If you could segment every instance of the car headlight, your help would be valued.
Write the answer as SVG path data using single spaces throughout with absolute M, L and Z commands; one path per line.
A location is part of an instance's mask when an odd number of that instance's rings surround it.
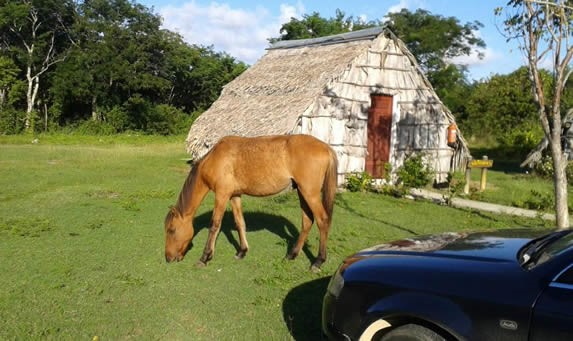
M 344 279 L 342 275 L 340 270 L 337 270 L 335 274 L 332 277 L 329 283 L 327 290 L 329 293 L 335 297 L 338 297 L 344 285 Z

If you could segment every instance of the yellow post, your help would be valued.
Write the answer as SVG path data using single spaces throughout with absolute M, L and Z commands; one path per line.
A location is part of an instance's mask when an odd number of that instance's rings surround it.
M 486 187 L 487 177 L 487 167 L 483 167 L 482 169 L 481 167 L 481 172 L 480 187 L 480 191 L 484 191 Z M 488 160 L 488 156 L 483 155 L 482 160 Z

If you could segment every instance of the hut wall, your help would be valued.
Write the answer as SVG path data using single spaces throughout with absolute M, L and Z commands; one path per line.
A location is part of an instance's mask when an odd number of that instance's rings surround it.
M 450 170 L 453 149 L 447 146 L 446 133 L 449 122 L 442 105 L 432 89 L 427 86 L 408 56 L 404 54 L 403 49 L 393 40 L 382 35 L 375 39 L 367 50 L 354 59 L 340 75 L 328 83 L 324 91 L 316 100 L 311 109 L 306 111 L 301 118 L 300 132 L 313 135 L 331 144 L 338 154 L 339 160 L 339 174 L 364 171 L 367 143 L 367 122 L 370 105 L 370 94 L 375 93 L 392 95 L 394 103 L 390 152 L 390 161 L 394 170 L 403 165 L 405 159 L 413 153 L 423 153 L 429 164 L 436 173 L 436 181 L 441 182 L 445 181 Z

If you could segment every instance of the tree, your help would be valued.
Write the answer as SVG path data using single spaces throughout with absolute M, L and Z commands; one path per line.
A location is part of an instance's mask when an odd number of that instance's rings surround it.
M 4 105 L 6 101 L 7 94 L 10 88 L 17 78 L 16 78 L 20 70 L 11 59 L 0 55 L 0 113 L 3 109 Z
M 535 146 L 543 134 L 538 124 L 535 103 L 530 91 L 531 87 L 526 66 L 506 75 L 493 75 L 489 79 L 476 83 L 469 96 L 465 100 L 465 116 L 460 117 L 460 123 L 464 128 L 465 136 L 476 136 L 483 140 L 488 140 L 499 145 L 513 153 L 518 152 L 517 157 L 521 157 Z M 546 71 L 541 74 L 545 88 L 551 87 L 551 75 Z
M 400 12 L 386 14 L 387 21 L 385 25 L 401 39 L 416 58 L 440 98 L 446 98 L 445 94 L 452 89 L 466 86 L 466 67 L 462 65 L 454 65 L 452 61 L 454 57 L 466 56 L 474 52 L 480 58 L 484 58 L 481 50 L 486 46 L 484 41 L 475 34 L 483 25 L 478 21 L 461 24 L 456 17 L 445 17 L 433 14 L 427 10 L 419 9 L 413 12 L 403 8 Z M 450 104 L 445 100 L 446 105 Z
M 45 127 L 73 124 L 88 133 L 123 131 L 129 129 L 163 134 L 175 131 L 204 110 L 217 98 L 223 86 L 244 71 L 248 67 L 225 53 L 214 52 L 213 48 L 186 44 L 180 35 L 161 28 L 162 18 L 148 8 L 131 0 L 0 0 L 0 108 L 10 106 L 0 117 L 2 132 L 16 133 L 23 131 L 20 123 L 25 121 L 27 131 L 33 130 L 35 112 L 43 110 Z
M 545 135 L 553 161 L 556 221 L 559 229 L 569 228 L 569 223 L 567 181 L 566 175 L 567 159 L 561 147 L 562 121 L 561 99 L 567 81 L 573 71 L 570 67 L 570 63 L 573 56 L 573 47 L 570 43 L 569 39 L 572 33 L 573 15 L 573 8 L 570 0 L 509 0 L 506 8 L 496 8 L 496 14 L 500 15 L 505 12 L 504 29 L 510 39 L 517 39 L 527 60 L 529 75 L 531 82 L 531 88 L 539 119 Z M 551 90 L 544 88 L 541 71 L 541 64 L 546 61 L 550 61 L 553 81 Z
M 81 3 L 78 7 L 79 17 L 75 29 L 78 39 L 78 47 L 70 66 L 76 74 L 83 73 L 78 79 L 84 86 L 84 94 L 79 94 L 91 109 L 91 118 L 96 121 L 104 118 L 100 107 L 109 108 L 124 103 L 130 95 L 140 94 L 152 101 L 159 100 L 169 87 L 169 81 L 163 77 L 162 70 L 165 59 L 163 55 L 165 44 L 160 28 L 161 18 L 148 10 L 145 6 L 133 3 L 128 0 L 92 0 Z M 78 92 L 73 87 L 67 89 Z
M 337 34 L 381 25 L 381 21 L 373 21 L 365 22 L 359 19 L 355 19 L 351 16 L 347 17 L 345 13 L 337 8 L 335 17 L 327 19 L 321 17 L 317 11 L 309 15 L 304 13 L 302 20 L 291 18 L 289 22 L 282 25 L 279 37 L 271 38 L 268 41 L 272 43 L 281 40 L 288 40 L 313 38 Z
M 5 49 L 10 51 L 23 66 L 27 83 L 26 98 L 27 102 L 25 122 L 26 130 L 30 130 L 33 123 L 33 115 L 43 75 L 54 65 L 61 62 L 65 59 L 65 51 L 68 40 L 67 35 L 68 26 L 73 19 L 74 3 L 70 0 L 0 0 L 0 38 Z

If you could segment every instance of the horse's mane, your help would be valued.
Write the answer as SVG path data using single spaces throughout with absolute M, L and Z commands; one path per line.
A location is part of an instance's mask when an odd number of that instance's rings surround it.
M 195 185 L 197 177 L 198 169 L 203 158 L 196 161 L 191 162 L 187 162 L 191 164 L 191 169 L 185 181 L 175 206 L 175 208 L 181 215 L 183 212 L 185 207 L 188 207 L 188 201 L 191 196 L 191 192 Z

